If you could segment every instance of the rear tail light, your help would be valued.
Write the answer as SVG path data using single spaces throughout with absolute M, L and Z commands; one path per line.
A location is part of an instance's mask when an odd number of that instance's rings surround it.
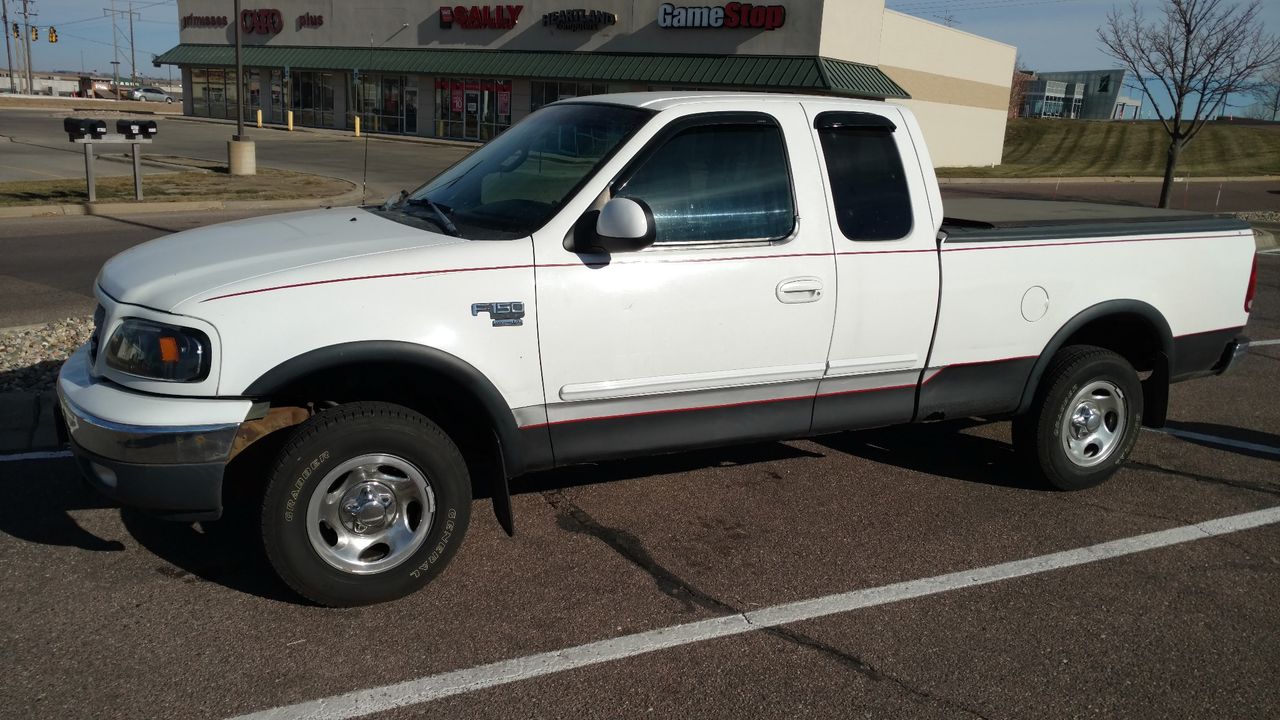
M 1251 312 L 1257 286 L 1257 272 L 1258 266 L 1257 257 L 1255 254 L 1246 292 L 1244 304 L 1244 309 L 1246 313 Z

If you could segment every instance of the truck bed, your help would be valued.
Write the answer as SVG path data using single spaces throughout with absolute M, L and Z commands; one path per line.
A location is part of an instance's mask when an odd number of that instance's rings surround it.
M 964 198 L 945 201 L 942 231 L 946 233 L 948 243 L 1087 238 L 1162 234 L 1227 232 L 1248 229 L 1248 223 L 1228 215 L 1218 215 L 1187 211 L 1081 202 L 986 198 Z

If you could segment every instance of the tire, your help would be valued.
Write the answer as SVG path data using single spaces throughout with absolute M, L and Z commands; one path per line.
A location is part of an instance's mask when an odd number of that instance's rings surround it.
M 1052 359 L 1040 383 L 1031 410 L 1013 420 L 1013 443 L 1026 467 L 1051 487 L 1069 491 L 1086 489 L 1105 482 L 1129 455 L 1140 432 L 1143 400 L 1140 380 L 1131 365 L 1115 352 L 1095 346 L 1073 345 L 1062 349 Z
M 171 97 L 167 97 L 165 101 L 168 104 L 172 104 L 175 100 Z
M 344 607 L 384 602 L 405 596 L 422 588 L 443 570 L 460 545 L 469 523 L 471 486 L 464 458 L 450 438 L 434 423 L 417 412 L 389 403 L 359 401 L 320 413 L 299 426 L 282 449 L 267 482 L 262 508 L 262 532 L 267 557 L 280 578 L 300 595 L 321 605 Z

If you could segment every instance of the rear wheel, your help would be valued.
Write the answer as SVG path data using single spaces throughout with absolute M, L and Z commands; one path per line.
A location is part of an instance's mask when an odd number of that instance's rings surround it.
M 315 416 L 298 427 L 281 452 L 267 486 L 263 503 L 262 528 L 267 555 L 279 576 L 298 593 L 318 603 L 333 606 L 363 605 L 395 599 L 418 590 L 438 574 L 457 550 L 469 522 L 470 482 L 463 457 L 449 437 L 429 419 L 407 408 L 385 403 L 361 402 L 341 406 Z
M 1052 360 L 1043 378 L 1030 412 L 1013 420 L 1013 444 L 1027 466 L 1049 485 L 1062 490 L 1078 490 L 1098 485 L 1110 477 L 1131 452 L 1141 427 L 1142 393 L 1140 380 L 1131 365 L 1118 354 L 1100 347 L 1077 345 L 1064 348 Z

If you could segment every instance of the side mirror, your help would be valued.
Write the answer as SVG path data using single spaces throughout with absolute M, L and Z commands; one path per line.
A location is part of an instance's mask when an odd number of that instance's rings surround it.
M 586 254 L 640 251 L 654 243 L 656 236 L 656 226 L 651 209 L 643 201 L 630 198 L 615 198 L 608 201 L 602 210 L 589 212 L 580 219 L 566 246 L 570 251 Z

